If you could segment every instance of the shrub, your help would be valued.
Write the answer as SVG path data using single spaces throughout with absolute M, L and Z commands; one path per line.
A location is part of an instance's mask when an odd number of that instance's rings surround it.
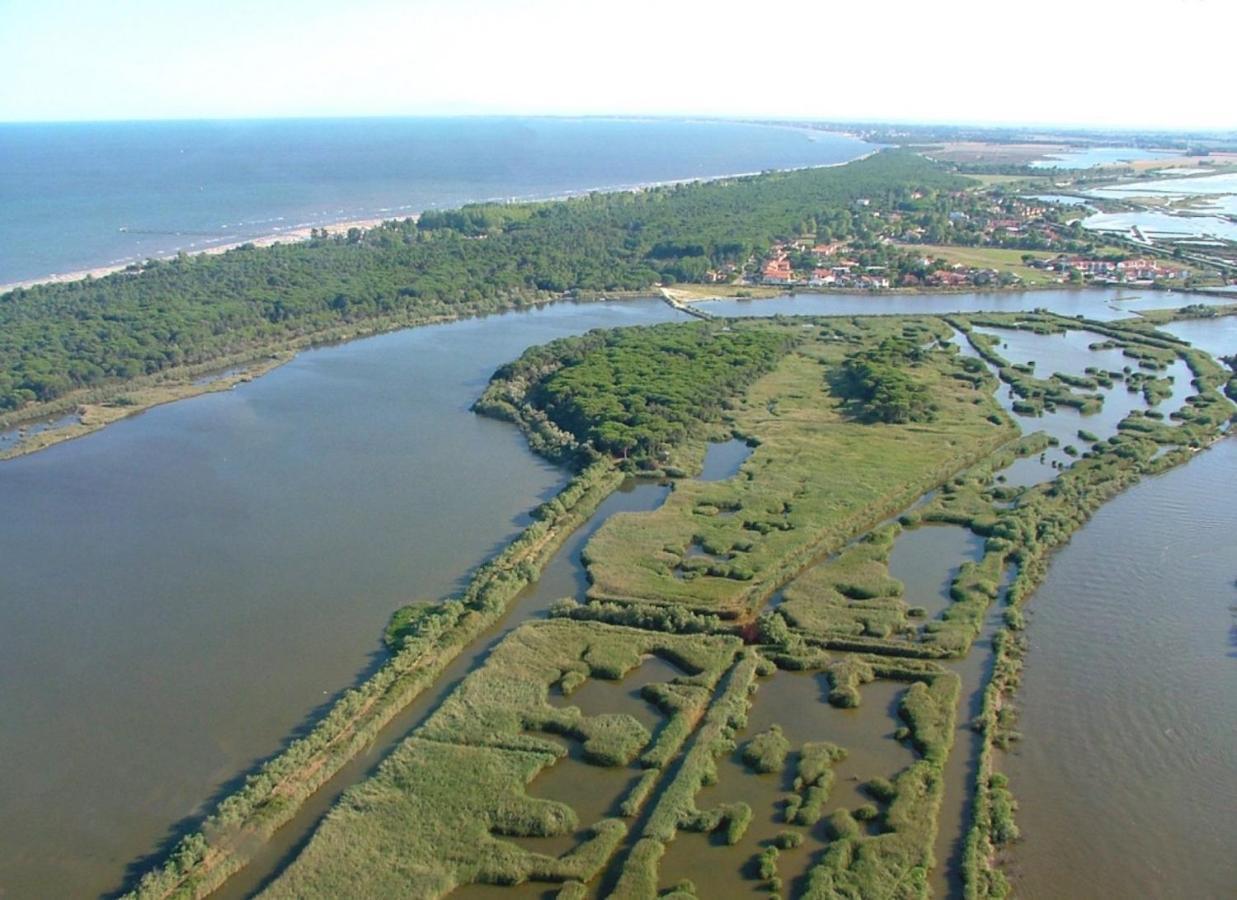
M 742 752 L 742 759 L 752 771 L 760 773 L 769 773 L 781 771 L 785 764 L 790 745 L 779 726 L 773 725 L 767 730 L 756 735 L 746 743 Z

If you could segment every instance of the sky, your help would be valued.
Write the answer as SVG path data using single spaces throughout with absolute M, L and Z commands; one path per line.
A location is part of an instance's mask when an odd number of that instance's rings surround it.
M 0 85 L 0 121 L 399 115 L 552 114 L 684 115 L 1149 128 L 1237 129 L 1236 1 L 1230 0 L 899 0 L 736 2 L 732 0 L 86 0 L 0 0 L 0 54 L 7 72 Z

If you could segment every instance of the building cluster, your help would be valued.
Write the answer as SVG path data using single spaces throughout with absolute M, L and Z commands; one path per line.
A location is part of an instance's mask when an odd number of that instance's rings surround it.
M 807 240 L 775 244 L 762 262 L 759 281 L 764 284 L 785 286 L 800 285 L 872 289 L 882 289 L 892 286 L 885 266 L 862 266 L 858 260 L 845 256 L 847 242 L 842 241 L 814 244 Z M 791 253 L 809 264 L 797 269 L 792 265 Z
M 1058 272 L 1067 277 L 1074 273 L 1089 281 L 1127 283 L 1149 283 L 1161 280 L 1183 280 L 1191 274 L 1189 269 L 1167 264 L 1154 259 L 1142 258 L 1123 260 L 1088 258 L 1062 255 L 1051 259 L 1031 262 L 1030 264 L 1050 271 Z

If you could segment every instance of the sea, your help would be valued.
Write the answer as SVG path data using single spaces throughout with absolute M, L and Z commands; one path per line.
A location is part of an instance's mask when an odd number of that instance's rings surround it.
M 816 130 L 734 122 L 653 119 L 472 117 L 0 124 L 0 285 L 222 246 L 339 221 L 404 217 L 421 211 L 477 201 L 543 199 L 602 189 L 627 189 L 656 183 L 841 163 L 874 149 L 855 137 Z

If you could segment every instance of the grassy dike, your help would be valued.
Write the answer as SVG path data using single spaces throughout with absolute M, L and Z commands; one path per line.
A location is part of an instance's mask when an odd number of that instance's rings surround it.
M 509 546 L 478 569 L 462 594 L 403 618 L 402 626 L 387 634 L 394 651 L 386 663 L 363 684 L 346 692 L 307 736 L 296 740 L 247 778 L 243 788 L 222 800 L 197 831 L 183 838 L 160 867 L 146 874 L 128 896 L 140 900 L 151 898 L 195 898 L 207 895 L 247 863 L 257 848 L 295 815 L 301 804 L 369 743 L 392 718 L 430 684 L 461 651 L 499 619 L 519 592 L 534 581 L 559 547 L 621 483 L 624 476 L 611 465 L 597 461 L 571 480 L 556 497 L 536 511 L 536 518 Z

